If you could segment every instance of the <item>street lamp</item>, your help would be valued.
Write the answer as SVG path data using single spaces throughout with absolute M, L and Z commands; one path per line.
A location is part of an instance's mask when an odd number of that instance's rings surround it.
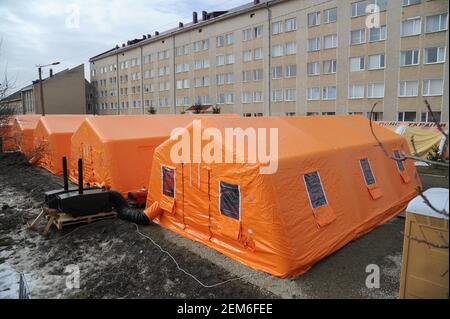
M 45 116 L 44 99 L 43 93 L 42 74 L 42 68 L 55 65 L 59 65 L 61 63 L 59 62 L 53 62 L 53 63 L 45 65 L 36 65 L 36 67 L 38 67 L 39 78 L 40 88 L 40 100 L 41 104 L 42 116 Z

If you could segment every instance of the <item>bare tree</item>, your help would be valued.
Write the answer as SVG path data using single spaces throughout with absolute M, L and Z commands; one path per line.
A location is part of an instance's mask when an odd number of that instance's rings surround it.
M 11 92 L 13 88 L 13 83 L 9 79 L 7 73 L 7 67 L 5 66 L 4 70 L 0 70 L 0 74 L 3 74 L 0 83 L 0 142 L 4 143 L 8 140 L 9 136 L 9 125 L 12 118 L 16 111 L 14 107 L 10 105 L 6 99 Z M 1 50 L 2 42 L 0 38 L 0 54 Z
M 443 157 L 440 161 L 436 161 L 420 158 L 422 157 L 417 156 L 417 153 L 415 144 L 414 139 L 411 140 L 414 153 L 414 155 L 409 155 L 405 153 L 401 152 L 399 157 L 394 154 L 395 153 L 390 153 L 388 150 L 377 136 L 374 129 L 373 124 L 373 113 L 376 107 L 379 102 L 376 102 L 373 106 L 370 113 L 369 120 L 370 128 L 372 135 L 377 142 L 377 146 L 380 147 L 386 156 L 393 160 L 402 162 L 404 161 L 411 160 L 419 162 L 423 162 L 427 164 L 442 167 L 449 168 L 449 163 Z M 416 188 L 419 195 L 427 206 L 433 210 L 434 212 L 447 218 L 449 217 L 449 213 L 444 209 L 439 209 L 434 206 L 426 196 L 423 192 L 423 190 L 420 186 Z M 448 145 L 448 134 L 434 116 L 432 109 L 428 101 L 425 98 L 424 102 L 426 106 L 428 111 L 431 114 L 431 118 L 437 128 L 445 138 L 443 150 L 445 150 Z M 448 242 L 445 247 L 448 248 Z

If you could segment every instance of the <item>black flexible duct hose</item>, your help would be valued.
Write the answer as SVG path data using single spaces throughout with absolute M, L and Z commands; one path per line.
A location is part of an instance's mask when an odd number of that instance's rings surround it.
M 124 198 L 121 193 L 114 191 L 110 191 L 110 200 L 116 210 L 118 214 L 121 219 L 135 223 L 139 225 L 146 225 L 150 224 L 150 221 L 146 215 L 142 212 L 131 209 L 130 208 L 127 202 Z

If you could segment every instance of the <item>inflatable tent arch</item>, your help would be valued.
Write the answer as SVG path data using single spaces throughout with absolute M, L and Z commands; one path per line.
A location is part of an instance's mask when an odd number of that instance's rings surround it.
M 103 116 L 86 118 L 71 138 L 71 161 L 70 178 L 76 183 L 78 174 L 76 161 L 82 157 L 84 166 L 83 175 L 83 180 L 87 183 L 116 190 L 124 194 L 142 189 L 147 188 L 154 149 L 169 138 L 173 128 L 183 128 L 197 118 L 206 117 L 238 117 L 236 115 L 130 115 L 122 115 L 118 116 Z
M 86 117 L 92 117 L 88 115 L 52 115 L 48 116 L 42 116 L 39 120 L 35 130 L 33 157 L 29 161 L 49 170 L 52 173 L 58 175 L 62 175 L 62 157 L 67 157 L 69 164 L 71 149 L 71 138 L 74 133 L 79 127 Z
M 26 157 L 30 155 L 34 147 L 34 133 L 41 115 L 18 115 L 14 120 L 12 127 L 12 134 L 14 139 L 16 143 L 16 149 L 26 155 Z
M 157 223 L 191 239 L 199 241 L 248 266 L 281 277 L 292 277 L 304 273 L 318 261 L 401 212 L 412 197 L 416 196 L 416 189 L 420 184 L 412 161 L 397 162 L 385 156 L 371 134 L 368 120 L 357 116 L 335 116 L 331 117 L 285 117 L 225 119 L 201 119 L 202 130 L 211 127 L 217 128 L 223 133 L 226 128 L 278 128 L 279 147 L 278 170 L 272 175 L 260 175 L 261 163 L 198 163 L 173 163 L 170 155 L 171 149 L 178 141 L 168 140 L 155 150 L 145 213 Z M 402 137 L 387 129 L 375 125 L 375 132 L 388 150 L 408 153 L 407 145 Z M 193 124 L 186 129 L 192 134 Z M 202 147 L 209 143 L 202 140 Z M 226 150 L 235 153 L 236 148 Z

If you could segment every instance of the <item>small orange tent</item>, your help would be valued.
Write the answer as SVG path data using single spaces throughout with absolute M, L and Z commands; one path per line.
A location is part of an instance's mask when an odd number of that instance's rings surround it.
M 41 116 L 39 115 L 20 115 L 15 117 L 12 127 L 12 135 L 16 145 L 15 149 L 23 153 L 27 156 L 31 154 L 34 144 L 34 132 L 36 128 L 38 122 Z
M 154 154 L 145 214 L 157 223 L 178 233 L 207 245 L 244 264 L 280 277 L 292 277 L 304 273 L 318 261 L 398 214 L 416 194 L 416 188 L 419 184 L 413 161 L 396 161 L 387 157 L 379 147 L 371 134 L 368 119 L 356 116 L 336 116 L 332 117 L 282 117 L 223 119 L 203 119 L 187 127 L 188 137 L 197 129 L 204 136 L 207 129 L 218 130 L 224 138 L 220 141 L 211 138 L 213 131 L 208 131 L 207 138 L 201 141 L 201 147 L 195 145 L 195 133 L 185 148 L 190 149 L 190 160 L 173 159 L 174 154 L 180 154 L 180 145 L 186 145 L 182 139 L 166 141 L 156 149 Z M 393 132 L 375 124 L 374 131 L 389 151 L 409 152 L 405 140 Z M 261 167 L 267 167 L 266 160 L 253 161 L 254 155 L 265 147 L 267 152 L 278 145 L 277 168 L 272 174 L 262 174 Z M 208 154 L 213 144 L 224 159 L 234 158 L 234 163 L 200 162 L 196 149 Z M 240 129 L 248 134 L 244 141 L 245 156 L 237 150 L 237 138 L 231 138 L 235 145 L 224 143 L 231 128 L 236 132 Z M 256 133 L 258 152 L 249 143 L 252 130 Z M 278 134 L 274 140 L 268 138 L 271 129 L 270 137 Z
M 62 174 L 62 157 L 66 156 L 69 162 L 71 143 L 71 138 L 73 134 L 79 127 L 83 121 L 89 115 L 53 115 L 49 116 L 42 116 L 38 122 L 35 130 L 34 139 L 34 147 L 33 151 L 34 155 L 30 161 L 44 167 L 52 173 L 58 175 Z
M 70 178 L 76 182 L 78 174 L 76 162 L 79 158 L 83 158 L 83 180 L 93 185 L 102 186 L 116 190 L 125 194 L 131 191 L 136 191 L 147 187 L 149 179 L 153 153 L 155 148 L 169 138 L 173 129 L 184 127 L 197 118 L 218 115 L 132 115 L 128 116 L 122 115 L 120 116 L 107 116 L 91 117 L 86 119 L 72 137 Z

